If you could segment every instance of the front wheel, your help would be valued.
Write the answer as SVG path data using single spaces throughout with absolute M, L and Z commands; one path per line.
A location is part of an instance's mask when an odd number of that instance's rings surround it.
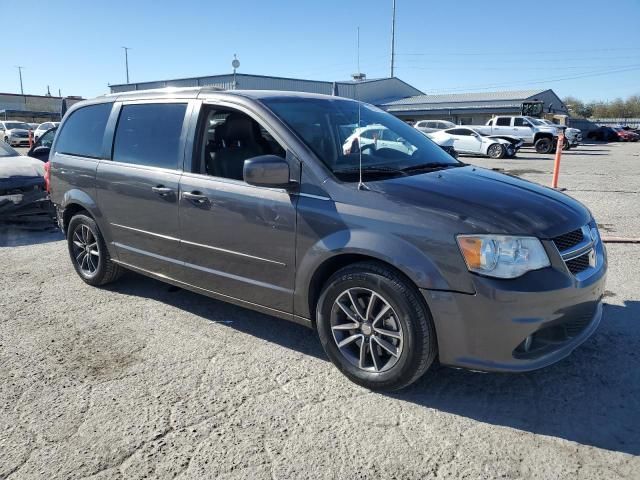
M 505 150 L 503 146 L 498 143 L 496 143 L 489 146 L 487 153 L 489 157 L 495 159 L 499 159 L 503 158 L 505 154 Z
M 408 280 L 386 266 L 372 262 L 362 262 L 342 269 L 331 277 L 324 288 L 317 307 L 317 327 L 320 339 L 326 354 L 339 370 L 355 383 L 373 390 L 397 390 L 414 382 L 429 368 L 437 354 L 435 330 L 430 314 L 418 291 Z
M 78 214 L 71 219 L 67 231 L 68 250 L 75 270 L 84 282 L 93 286 L 103 285 L 112 282 L 120 276 L 122 271 L 121 267 L 112 261 L 101 233 L 93 219 L 86 215 Z
M 546 154 L 551 153 L 553 149 L 553 144 L 552 139 L 544 137 L 546 138 L 541 138 L 536 141 L 534 146 L 537 153 Z

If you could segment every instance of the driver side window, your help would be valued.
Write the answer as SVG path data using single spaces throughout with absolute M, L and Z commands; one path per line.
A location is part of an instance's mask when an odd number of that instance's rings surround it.
M 204 106 L 200 118 L 198 132 L 198 144 L 194 166 L 194 172 L 217 177 L 228 178 L 236 180 L 243 180 L 244 160 L 263 155 L 275 155 L 285 158 L 287 154 L 285 150 L 264 127 L 247 114 L 231 108 L 218 108 L 211 106 Z

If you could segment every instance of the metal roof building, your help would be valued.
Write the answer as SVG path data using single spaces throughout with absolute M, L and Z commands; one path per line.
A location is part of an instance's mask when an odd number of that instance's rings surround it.
M 110 85 L 111 93 L 171 87 L 187 87 L 212 86 L 225 89 L 274 90 L 295 91 L 333 95 L 356 99 L 377 105 L 391 113 L 405 120 L 438 119 L 449 120 L 457 124 L 479 124 L 498 114 L 516 115 L 520 114 L 523 102 L 535 100 L 544 101 L 544 112 L 560 115 L 568 115 L 566 107 L 558 96 L 551 90 L 529 90 L 433 95 L 428 95 L 396 77 L 355 81 L 324 81 L 246 74 L 223 74 L 217 75 L 114 85 Z
M 484 123 L 494 115 L 519 115 L 524 101 L 544 101 L 544 112 L 559 115 L 568 115 L 567 108 L 559 97 L 550 89 L 544 90 L 529 90 L 431 95 L 418 95 L 383 103 L 381 107 L 391 113 L 406 120 L 438 119 L 451 121 L 457 124 L 479 124 Z
M 356 99 L 375 104 L 380 104 L 408 97 L 425 94 L 422 91 L 395 77 L 391 78 L 374 79 L 359 81 L 338 81 L 334 82 L 245 74 L 235 74 L 235 86 L 233 73 L 209 76 L 114 85 L 110 85 L 111 93 L 117 93 L 134 90 L 140 90 L 170 87 L 184 87 L 213 86 L 225 89 L 266 90 L 274 90 L 295 91 L 333 95 Z
M 0 119 L 5 120 L 16 120 L 28 122 L 35 122 L 56 121 L 60 120 L 63 109 L 63 101 L 67 107 L 83 98 L 79 97 L 62 97 L 38 95 L 29 95 L 6 93 L 0 93 Z

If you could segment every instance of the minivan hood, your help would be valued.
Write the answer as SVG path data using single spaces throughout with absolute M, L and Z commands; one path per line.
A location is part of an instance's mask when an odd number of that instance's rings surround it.
M 393 202 L 413 206 L 463 223 L 460 233 L 482 232 L 488 233 L 533 235 L 542 238 L 552 238 L 578 228 L 591 220 L 591 214 L 582 204 L 568 196 L 548 188 L 511 176 L 472 166 L 467 166 L 416 175 L 366 183 L 371 189 L 384 195 Z

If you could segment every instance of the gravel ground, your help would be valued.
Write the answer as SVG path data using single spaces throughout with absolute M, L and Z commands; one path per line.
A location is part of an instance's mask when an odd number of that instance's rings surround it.
M 518 375 L 473 373 L 440 367 L 428 372 L 415 386 L 394 395 L 373 393 L 351 384 L 328 362 L 314 333 L 300 326 L 202 297 L 131 273 L 109 288 L 90 288 L 75 275 L 68 258 L 59 232 L 23 232 L 0 228 L 0 254 L 0 479 L 60 478 L 125 479 L 152 478 L 511 478 L 567 479 L 640 478 L 640 278 L 640 245 L 609 245 L 610 269 L 604 319 L 597 333 L 567 359 L 541 371 Z M 582 147 L 563 156 L 562 186 L 592 209 L 604 231 L 619 236 L 640 236 L 639 200 L 640 144 L 615 144 Z M 506 161 L 466 160 L 548 184 L 552 167 L 551 157 L 525 152 L 518 159 Z

